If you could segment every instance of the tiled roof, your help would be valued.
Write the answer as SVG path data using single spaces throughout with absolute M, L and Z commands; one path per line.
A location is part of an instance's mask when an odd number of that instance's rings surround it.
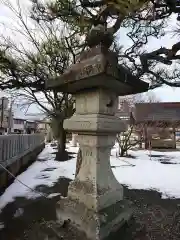
M 137 123 L 140 122 L 156 121 L 173 122 L 180 122 L 180 102 L 161 102 L 159 103 L 141 103 L 135 104 L 135 107 L 134 116 Z
M 13 110 L 14 118 L 17 119 L 28 120 L 32 121 L 41 120 L 45 118 L 45 114 L 35 111 L 34 114 L 27 112 L 29 113 L 26 113 L 26 109 L 23 109 L 19 106 L 14 104 L 13 107 L 12 112 Z

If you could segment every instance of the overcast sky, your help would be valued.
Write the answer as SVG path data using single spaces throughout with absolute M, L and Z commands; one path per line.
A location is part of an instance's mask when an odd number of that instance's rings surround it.
M 9 27 L 17 24 L 15 20 L 14 17 L 10 11 L 0 3 L 0 33 L 3 34 L 10 34 L 10 31 L 5 28 L 7 26 Z M 154 90 L 153 91 L 157 96 L 157 97 L 163 101 L 180 101 L 180 89 L 176 88 L 173 88 L 165 86 Z M 173 39 L 171 34 L 167 34 L 169 35 L 158 40 L 157 39 L 153 39 L 149 42 L 148 46 L 148 50 L 151 51 L 156 49 L 162 46 L 167 47 L 171 47 L 173 43 L 174 43 L 178 40 L 174 38 Z M 126 35 L 126 33 L 121 31 L 120 34 L 120 40 L 122 43 L 122 45 L 127 45 L 127 47 L 130 43 L 129 40 Z M 175 17 L 173 17 L 169 24 L 167 31 L 172 30 L 175 26 Z M 19 1 L 25 5 L 28 3 L 28 0 L 21 0 Z M 19 41 L 18 37 L 15 35 L 12 37 L 18 41 Z M 12 2 L 15 6 L 16 0 L 10 0 L 10 2 Z M 31 111 L 35 111 L 34 107 Z

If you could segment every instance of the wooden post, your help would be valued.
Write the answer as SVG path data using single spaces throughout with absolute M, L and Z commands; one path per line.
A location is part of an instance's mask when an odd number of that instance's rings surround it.
M 174 149 L 176 149 L 176 130 L 174 126 L 173 128 L 173 138 L 172 136 L 173 139 Z
M 144 128 L 144 137 L 145 145 L 145 149 L 148 149 L 149 144 L 148 139 L 147 126 L 145 123 Z

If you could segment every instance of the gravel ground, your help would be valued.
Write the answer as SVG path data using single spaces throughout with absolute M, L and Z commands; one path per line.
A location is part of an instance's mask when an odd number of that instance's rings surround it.
M 134 223 L 130 230 L 134 232 L 131 239 L 140 240 L 175 240 L 180 239 L 180 199 L 161 199 L 161 195 L 157 192 L 153 191 L 135 190 L 130 190 L 125 187 L 125 194 L 126 198 L 132 201 L 134 205 Z
M 83 240 L 86 238 L 81 234 L 77 235 L 76 231 L 68 226 L 60 227 L 55 222 L 56 218 L 55 207 L 59 197 L 57 196 L 50 199 L 42 198 L 28 200 L 24 198 L 17 198 L 15 202 L 8 204 L 0 215 L 0 222 L 3 222 L 5 227 L 0 230 L 0 239 L 3 240 L 57 240 Z M 109 240 L 117 240 L 121 239 L 130 240 L 176 240 L 180 239 L 180 199 L 161 199 L 161 195 L 155 191 L 133 190 L 124 187 L 125 198 L 133 202 L 134 208 L 134 217 L 128 226 L 120 232 L 115 235 L 110 237 Z M 39 186 L 38 189 L 47 193 L 59 192 L 66 197 L 69 180 L 60 178 L 57 184 L 53 187 L 49 188 L 45 186 Z M 45 238 L 48 234 L 49 238 Z

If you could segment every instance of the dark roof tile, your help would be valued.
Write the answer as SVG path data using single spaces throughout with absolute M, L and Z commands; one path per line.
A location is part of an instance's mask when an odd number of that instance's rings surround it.
M 135 104 L 135 112 L 134 116 L 136 120 L 137 124 L 138 122 L 155 121 L 162 121 L 173 122 L 180 121 L 180 102 L 164 102 L 162 103 L 141 103 Z

